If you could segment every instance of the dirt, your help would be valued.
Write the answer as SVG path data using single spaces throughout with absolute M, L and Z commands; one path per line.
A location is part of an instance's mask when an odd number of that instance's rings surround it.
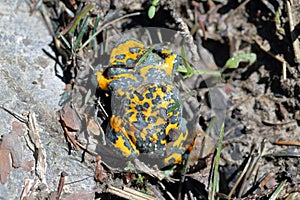
M 29 5 L 33 14 L 38 15 L 43 11 L 43 21 L 47 26 L 53 41 L 50 45 L 55 53 L 51 54 L 55 61 L 52 81 L 66 84 L 64 90 L 60 89 L 61 96 L 53 95 L 60 106 L 55 112 L 37 103 L 41 109 L 33 109 L 38 115 L 37 121 L 32 120 L 32 112 L 23 115 L 27 129 L 32 135 L 33 149 L 29 150 L 30 145 L 23 134 L 17 134 L 18 128 L 12 129 L 12 134 L 3 133 L 0 149 L 0 170 L 1 180 L 5 187 L 5 194 L 12 194 L 15 189 L 19 192 L 14 198 L 20 197 L 24 187 L 32 191 L 22 196 L 31 199 L 35 197 L 53 199 L 60 195 L 62 199 L 122 199 L 124 190 L 136 199 L 211 199 L 213 172 L 212 168 L 216 158 L 216 149 L 223 122 L 225 126 L 217 180 L 218 189 L 215 195 L 221 199 L 267 199 L 280 187 L 279 199 L 300 199 L 300 127 L 300 96 L 299 65 L 300 61 L 299 48 L 299 3 L 276 1 L 167 1 L 159 1 L 156 6 L 149 1 L 71 1 L 45 1 L 41 4 L 33 2 Z M 103 98 L 96 103 L 95 96 L 99 96 L 93 76 L 93 70 L 105 62 L 114 42 L 127 35 L 137 38 L 151 38 L 154 44 L 161 37 L 163 42 L 167 43 L 182 56 L 181 47 L 185 48 L 187 59 L 195 70 L 221 71 L 222 77 L 195 74 L 185 79 L 179 76 L 182 96 L 187 96 L 187 100 L 183 102 L 185 117 L 195 140 L 195 146 L 187 166 L 163 172 L 153 163 L 134 160 L 129 165 L 112 150 L 112 146 L 104 145 L 105 124 L 110 113 L 110 100 L 108 94 L 99 94 Z M 10 153 L 16 152 L 21 155 L 12 145 L 8 146 L 7 138 L 15 138 L 17 144 L 26 150 L 24 159 L 19 158 L 20 166 L 11 166 Z M 29 180 L 29 186 L 22 185 L 26 178 L 20 180 L 18 189 L 12 188 L 12 180 L 17 170 Z M 44 81 L 41 75 L 36 77 L 36 83 L 41 85 L 41 89 L 47 89 L 51 83 Z M 102 28 L 93 43 L 79 49 L 94 33 Z M 231 58 L 238 59 L 237 67 L 224 69 Z M 90 20 L 77 47 L 76 42 L 87 19 Z M 19 62 L 18 69 L 29 74 L 25 62 Z M 156 10 L 154 18 L 149 20 L 148 11 L 151 6 Z M 28 102 L 25 112 L 30 106 L 30 100 L 25 100 L 21 96 L 12 101 Z M 62 38 L 57 36 L 60 31 L 73 48 L 69 48 Z M 33 96 L 27 95 L 35 101 L 42 99 L 37 91 Z M 33 42 L 27 37 L 23 41 L 26 47 Z M 41 57 L 34 61 L 42 66 L 44 61 Z M 30 126 L 31 123 L 40 125 L 43 130 Z M 59 192 L 59 179 L 64 190 Z M 22 112 L 14 106 L 13 112 L 18 113 Z M 68 174 L 64 177 L 59 177 L 63 171 Z M 44 99 L 52 99 L 51 95 L 45 95 Z M 250 61 L 250 55 L 255 57 L 254 62 Z M 77 13 L 77 19 L 70 13 Z M 32 90 L 25 88 L 26 94 Z M 32 159 L 37 163 L 32 166 Z M 10 120 L 6 123 L 16 124 Z M 28 176 L 30 170 L 34 175 Z M 74 31 L 70 31 L 74 23 Z M 15 82 L 7 82 L 14 86 Z M 146 197 L 140 193 L 146 193 Z

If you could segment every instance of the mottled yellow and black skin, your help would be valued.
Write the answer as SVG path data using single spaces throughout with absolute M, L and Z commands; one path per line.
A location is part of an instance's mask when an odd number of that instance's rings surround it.
M 181 162 L 183 155 L 187 149 L 184 143 L 188 135 L 185 123 L 182 117 L 182 108 L 180 104 L 179 91 L 174 84 L 174 77 L 178 64 L 178 55 L 171 50 L 160 46 L 155 46 L 147 49 L 141 42 L 133 39 L 123 39 L 116 44 L 112 50 L 110 56 L 110 66 L 105 76 L 101 70 L 96 72 L 99 87 L 103 90 L 111 91 L 112 110 L 112 114 L 108 128 L 107 135 L 109 139 L 118 150 L 126 157 L 134 157 L 141 153 L 153 153 L 163 155 L 165 164 L 172 164 Z

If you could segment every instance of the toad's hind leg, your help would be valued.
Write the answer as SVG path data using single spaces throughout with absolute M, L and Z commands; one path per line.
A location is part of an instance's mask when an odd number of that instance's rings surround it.
M 114 147 L 121 152 L 123 156 L 128 157 L 136 157 L 139 153 L 139 152 L 136 148 L 135 144 L 132 141 L 129 135 L 125 129 L 122 125 L 122 121 L 119 116 L 115 116 L 113 115 L 110 120 L 110 124 L 108 132 L 107 130 L 107 135 L 108 139 L 112 142 Z

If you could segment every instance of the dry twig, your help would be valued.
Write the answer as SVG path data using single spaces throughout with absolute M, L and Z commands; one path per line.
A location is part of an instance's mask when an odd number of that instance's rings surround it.
M 108 192 L 112 194 L 116 195 L 125 199 L 132 200 L 155 200 L 158 199 L 154 197 L 138 191 L 125 187 L 122 188 L 124 189 L 120 189 L 109 185 L 107 189 L 107 193 Z

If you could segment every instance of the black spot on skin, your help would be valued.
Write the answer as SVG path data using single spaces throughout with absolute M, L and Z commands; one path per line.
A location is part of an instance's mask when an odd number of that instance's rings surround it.
M 140 113 L 137 113 L 136 115 L 137 121 L 132 123 L 134 124 L 134 125 L 140 132 L 143 128 L 147 127 L 148 123 L 145 121 L 145 117 L 144 114 Z
M 163 85 L 158 86 L 161 88 L 162 92 L 166 93 L 165 92 L 167 91 L 167 87 Z
M 136 116 L 137 120 L 140 121 L 145 121 L 145 115 L 142 113 L 137 113 Z
M 134 95 L 132 93 L 129 95 L 130 99 L 134 99 Z
M 178 117 L 177 116 L 173 116 L 169 118 L 170 123 L 172 124 L 176 124 L 178 121 Z
M 142 111 L 143 109 L 142 105 L 136 105 L 135 108 L 137 111 Z
M 136 64 L 136 60 L 135 60 L 131 58 L 130 58 L 126 60 L 126 65 L 130 65 L 129 66 Z
M 129 52 L 133 54 L 138 53 L 141 51 L 139 47 L 131 47 L 133 48 L 129 48 Z
M 149 88 L 148 89 L 149 93 L 148 93 L 145 95 L 147 99 L 152 99 L 153 97 L 153 93 L 156 92 L 156 87 L 151 87 Z
M 153 94 L 151 92 L 149 93 L 148 93 L 145 95 L 147 99 L 152 99 L 153 98 Z
M 161 97 L 160 96 L 156 96 L 156 98 L 152 100 L 152 102 L 155 106 L 155 104 L 159 104 L 161 101 Z
M 130 118 L 134 113 L 135 112 L 130 112 L 127 114 L 128 118 Z
M 147 102 L 146 101 L 143 105 L 144 108 L 149 108 L 149 103 Z
M 157 120 L 156 117 L 152 116 L 151 116 L 149 117 L 148 118 L 148 123 L 154 124 L 154 122 L 155 124 Z
M 119 60 L 123 60 L 127 57 L 126 56 L 125 54 L 118 54 L 120 55 L 116 55 L 115 58 Z
M 143 101 L 144 99 L 144 97 L 136 91 L 134 91 L 134 95 L 136 95 L 140 101 Z
M 156 91 L 156 87 L 153 87 L 148 89 L 150 93 L 154 93 Z

